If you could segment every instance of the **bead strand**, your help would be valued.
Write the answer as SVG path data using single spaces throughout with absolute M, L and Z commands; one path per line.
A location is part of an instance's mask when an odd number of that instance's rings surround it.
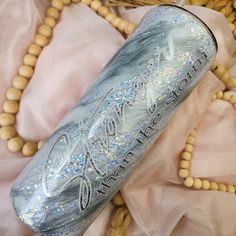
M 193 154 L 195 137 L 196 137 L 196 129 L 194 129 L 188 136 L 186 142 L 185 147 L 181 154 L 181 159 L 179 165 L 179 178 L 183 178 L 183 182 L 186 187 L 190 188 L 206 190 L 211 190 L 227 192 L 231 193 L 235 193 L 236 186 L 232 186 L 234 185 L 220 183 L 212 182 L 206 179 L 195 178 L 190 175 L 190 162 L 192 158 Z M 228 92 L 218 91 L 210 98 L 212 102 L 216 100 L 216 99 L 220 99 L 229 102 L 234 108 L 236 111 L 236 95 L 233 95 Z

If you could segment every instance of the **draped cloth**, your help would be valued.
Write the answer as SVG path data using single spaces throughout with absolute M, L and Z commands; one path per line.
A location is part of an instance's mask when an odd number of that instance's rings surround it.
M 236 195 L 227 193 L 211 191 L 198 191 L 185 188 L 178 176 L 178 165 L 181 151 L 184 146 L 188 133 L 197 126 L 197 135 L 193 158 L 190 170 L 193 176 L 226 183 L 236 184 L 236 118 L 235 111 L 229 103 L 219 100 L 208 106 L 209 100 L 213 92 L 224 88 L 223 84 L 209 71 L 191 94 L 182 104 L 160 137 L 148 153 L 144 156 L 123 186 L 121 190 L 133 219 L 127 236 L 166 236 L 171 234 L 177 236 L 219 236 L 227 236 L 236 235 L 236 228 L 234 220 L 236 209 Z M 82 95 L 104 66 L 125 41 L 124 37 L 105 20 L 96 14 L 88 7 L 80 3 L 71 5 L 63 10 L 61 18 L 54 30 L 52 39 L 49 45 L 45 47 L 38 60 L 34 74 L 23 94 L 19 112 L 17 116 L 17 132 L 26 139 L 37 140 L 50 136 L 57 124 Z M 5 99 L 6 90 L 10 87 L 35 32 L 37 26 L 42 20 L 48 1 L 32 0 L 17 1 L 13 0 L 0 1 L 0 113 Z M 24 157 L 19 153 L 14 154 L 9 152 L 4 141 L 0 141 L 0 236 L 31 236 L 35 234 L 20 221 L 14 212 L 9 197 L 10 187 L 23 168 L 32 159 Z M 217 38 L 219 49 L 217 60 L 231 69 L 231 74 L 235 73 L 233 53 L 235 52 L 236 44 L 225 17 L 221 14 L 205 8 L 194 6 L 185 7 L 195 13 L 207 23 Z M 111 217 L 112 205 L 108 204 L 85 233 L 86 236 L 104 236 Z M 133 10 L 119 9 L 121 16 L 133 22 L 137 22 L 151 7 L 140 7 Z

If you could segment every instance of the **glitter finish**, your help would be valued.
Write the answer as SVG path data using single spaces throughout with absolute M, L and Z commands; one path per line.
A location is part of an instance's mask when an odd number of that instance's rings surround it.
M 65 117 L 43 147 L 24 170 L 18 178 L 11 190 L 11 197 L 15 210 L 22 221 L 34 230 L 42 235 L 82 235 L 94 219 L 118 190 L 137 162 L 159 136 L 178 106 L 188 95 L 201 78 L 208 70 L 215 57 L 217 49 L 215 38 L 206 26 L 195 16 L 183 9 L 168 5 L 153 8 L 143 19 L 133 34 L 116 54 L 100 74 L 98 78 L 78 103 Z

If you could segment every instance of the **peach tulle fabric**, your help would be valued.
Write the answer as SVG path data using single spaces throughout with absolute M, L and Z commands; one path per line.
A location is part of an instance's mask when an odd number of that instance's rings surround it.
M 179 155 L 184 145 L 187 134 L 199 123 L 199 129 L 191 169 L 192 175 L 236 184 L 236 113 L 228 103 L 218 100 L 208 107 L 208 101 L 212 93 L 223 86 L 212 73 L 208 72 L 196 88 L 182 105 L 159 139 L 133 172 L 122 188 L 122 192 L 133 218 L 133 222 L 128 233 L 129 236 L 166 236 L 171 234 L 177 236 L 231 236 L 236 235 L 235 215 L 236 209 L 236 195 L 227 193 L 208 191 L 196 191 L 184 188 L 177 174 Z M 55 29 L 51 43 L 45 48 L 39 58 L 34 75 L 23 95 L 19 113 L 17 117 L 17 130 L 24 138 L 36 140 L 47 137 L 69 109 L 73 106 L 106 63 L 125 41 L 122 35 L 85 5 L 79 4 L 68 7 L 63 11 L 61 19 Z M 21 1 L 9 0 L 0 2 L 0 108 L 5 98 L 6 89 L 10 86 L 30 42 L 48 4 L 47 0 L 27 0 Z M 31 236 L 35 234 L 20 222 L 13 211 L 9 197 L 9 190 L 12 183 L 31 158 L 26 158 L 18 154 L 12 154 L 7 150 L 5 142 L 0 141 L 0 236 Z M 217 38 L 219 46 L 218 60 L 228 66 L 232 66 L 234 62 L 232 55 L 235 51 L 236 45 L 224 16 L 208 9 L 197 7 L 186 7 L 205 20 L 214 32 Z M 112 206 L 108 205 L 86 232 L 85 236 L 104 236 L 109 223 Z M 150 7 L 141 7 L 133 10 L 120 9 L 120 13 L 127 19 L 137 22 Z

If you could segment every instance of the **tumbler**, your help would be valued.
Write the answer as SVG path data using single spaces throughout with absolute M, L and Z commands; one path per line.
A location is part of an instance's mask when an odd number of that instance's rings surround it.
M 208 27 L 196 16 L 184 9 L 171 5 L 161 5 L 150 10 L 143 18 L 134 32 L 101 72 L 98 77 L 79 101 L 66 115 L 44 145 L 33 158 L 19 176 L 11 189 L 11 198 L 15 211 L 22 221 L 40 235 L 67 236 L 82 235 L 95 218 L 116 193 L 144 154 L 157 139 L 179 106 L 209 69 L 215 58 L 217 50 L 216 39 Z

